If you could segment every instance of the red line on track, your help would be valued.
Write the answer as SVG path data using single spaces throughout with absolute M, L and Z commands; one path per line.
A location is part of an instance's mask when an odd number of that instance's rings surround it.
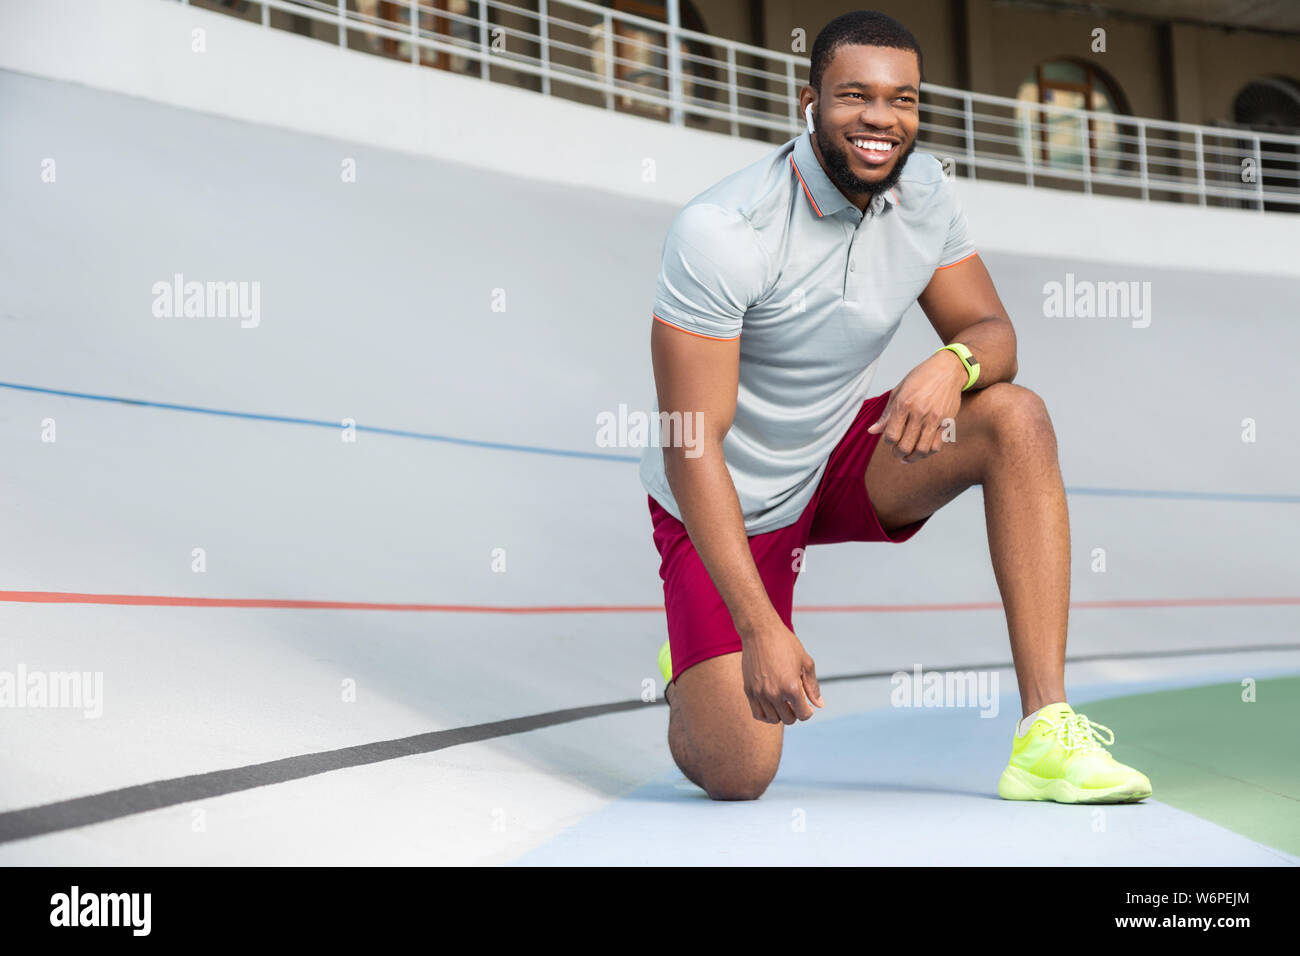
M 525 606 L 401 603 L 245 598 L 223 598 L 37 591 L 0 591 L 0 602 L 24 603 L 126 605 L 140 606 L 344 610 L 504 614 L 654 613 L 663 611 L 662 605 L 559 605 Z M 1264 606 L 1300 606 L 1300 597 L 1225 597 L 1221 598 L 1149 599 L 1071 602 L 1073 609 L 1162 608 Z M 795 605 L 795 610 L 800 612 L 857 613 L 882 613 L 1002 610 L 1002 603 L 994 602 L 900 604 Z

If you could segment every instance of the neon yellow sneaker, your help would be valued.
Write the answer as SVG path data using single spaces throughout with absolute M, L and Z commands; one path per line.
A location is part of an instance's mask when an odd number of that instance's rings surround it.
M 670 652 L 670 643 L 666 640 L 658 652 L 658 664 L 666 685 L 672 681 L 672 670 Z
M 1010 760 L 999 781 L 998 795 L 1007 800 L 1048 800 L 1064 803 L 1118 803 L 1139 801 L 1151 795 L 1151 784 L 1147 777 L 1133 768 L 1117 762 L 1101 744 L 1114 744 L 1114 736 L 1108 727 L 1090 722 L 1086 716 L 1075 713 L 1067 703 L 1056 703 L 1043 708 L 1024 736 L 1014 735 Z

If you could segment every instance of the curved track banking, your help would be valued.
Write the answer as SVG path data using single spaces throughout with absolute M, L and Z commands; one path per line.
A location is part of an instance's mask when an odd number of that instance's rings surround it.
M 768 795 L 750 806 L 711 804 L 679 777 L 667 753 L 655 655 L 665 630 L 648 510 L 634 468 L 639 449 L 596 445 L 598 413 L 649 407 L 648 309 L 663 234 L 676 209 L 191 113 L 80 87 L 0 72 L 0 288 L 0 538 L 0 671 L 101 675 L 98 717 L 76 707 L 0 707 L 0 863 L 173 863 L 834 862 L 1021 862 L 1051 845 L 1055 862 L 1294 864 L 1291 853 L 1159 800 L 1094 816 L 1075 808 L 1010 806 L 991 797 L 1018 708 L 1003 694 L 998 715 L 890 708 L 889 674 L 967 661 L 1014 687 L 977 488 L 960 497 L 903 548 L 842 544 L 811 549 L 797 597 L 796 626 L 827 680 L 827 710 L 788 733 L 786 763 Z M 1300 539 L 1300 444 L 1293 419 L 1296 281 L 989 255 L 985 258 L 1018 329 L 1022 383 L 1042 394 L 1053 414 L 1070 501 L 1074 584 L 1068 679 L 1076 700 L 1300 674 L 1300 569 L 1291 542 Z M 1152 325 L 1043 319 L 1039 289 L 1066 271 L 1153 283 Z M 261 283 L 261 322 L 155 317 L 151 287 L 174 276 Z M 908 316 L 881 364 L 873 395 L 890 387 L 932 348 L 933 332 L 918 311 Z M 1155 704 L 1114 727 L 1120 745 L 1153 732 Z M 56 185 L 34 174 L 44 157 L 58 158 Z M 341 158 L 356 159 L 358 182 L 339 183 Z M 1258 421 L 1258 441 L 1242 442 L 1242 419 Z

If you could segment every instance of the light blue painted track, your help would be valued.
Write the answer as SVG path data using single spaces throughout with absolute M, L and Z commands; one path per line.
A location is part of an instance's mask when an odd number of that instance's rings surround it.
M 825 720 L 821 716 L 787 731 L 780 773 L 759 802 L 714 804 L 679 774 L 669 773 L 641 787 L 522 857 L 519 865 L 549 865 L 926 866 L 1028 866 L 1061 865 L 1149 866 L 1153 858 L 1172 866 L 1300 865 L 1300 858 L 1257 843 L 1153 799 L 1132 805 L 1092 807 L 1004 801 L 996 795 L 997 776 L 1006 762 L 1019 699 L 1009 694 L 1000 701 L 1001 718 L 982 718 L 969 709 L 882 708 Z M 1088 701 L 1214 682 L 1202 674 L 1195 678 L 1085 686 L 1070 694 L 1076 709 L 1083 710 Z M 1217 679 L 1235 682 L 1238 671 L 1222 671 Z

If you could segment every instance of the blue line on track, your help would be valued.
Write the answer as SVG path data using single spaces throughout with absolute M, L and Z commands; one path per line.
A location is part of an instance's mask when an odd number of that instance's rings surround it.
M 0 381 L 0 387 L 36 393 L 81 399 L 250 420 L 303 425 L 336 429 L 341 427 L 337 421 L 243 412 L 39 387 Z M 356 431 L 483 448 L 553 456 L 621 462 L 639 462 L 639 456 L 579 451 L 459 438 L 431 433 L 358 424 Z M 1300 502 L 1300 495 L 1289 495 L 1106 488 L 1087 488 L 1066 486 L 1067 494 L 1116 497 L 1296 504 Z
M 1300 495 L 1284 495 L 1241 493 L 1176 491 L 1138 489 L 1096 488 L 1066 487 L 1070 494 L 1079 495 L 1158 498 L 1188 500 L 1238 501 L 1268 503 L 1300 503 Z
M 234 418 L 340 429 L 340 421 L 334 421 L 234 411 L 197 406 L 141 400 L 0 382 L 0 387 L 66 397 Z M 466 439 L 430 433 L 357 424 L 355 431 L 500 450 L 568 457 L 625 462 L 639 462 L 638 456 L 576 451 L 506 443 Z

